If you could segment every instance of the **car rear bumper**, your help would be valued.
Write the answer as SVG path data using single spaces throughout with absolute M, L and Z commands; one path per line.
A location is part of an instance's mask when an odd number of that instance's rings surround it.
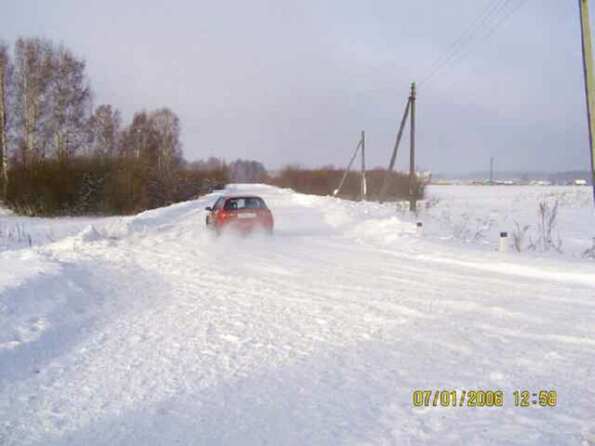
M 227 229 L 236 230 L 244 233 L 259 230 L 264 230 L 270 232 L 273 230 L 273 224 L 269 222 L 258 219 L 250 220 L 245 220 L 235 219 L 230 221 L 227 221 L 219 225 L 219 229 L 223 230 Z

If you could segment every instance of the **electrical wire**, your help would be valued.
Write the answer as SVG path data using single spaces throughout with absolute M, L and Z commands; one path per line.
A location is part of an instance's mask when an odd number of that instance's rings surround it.
M 420 85 L 427 81 L 427 80 L 456 54 L 458 50 L 465 42 L 470 40 L 477 31 L 481 25 L 485 24 L 502 6 L 502 5 L 511 0 L 496 0 L 488 5 L 482 12 L 465 30 L 457 39 L 453 41 L 444 54 L 434 61 L 429 70 L 429 74 L 421 80 Z
M 519 0 L 519 3 L 514 6 L 503 16 L 501 18 L 491 30 L 484 36 L 484 40 L 490 38 L 497 30 L 501 26 L 513 15 L 528 1 L 526 0 Z
M 525 4 L 527 0 L 519 0 L 519 2 L 511 8 L 506 11 L 493 26 L 486 31 L 480 38 L 484 41 L 488 40 L 491 36 L 495 34 L 498 29 L 513 15 Z M 458 57 L 458 61 L 460 61 L 466 57 L 472 52 L 474 48 L 470 46 Z
M 497 0 L 489 6 L 484 11 L 462 35 L 455 41 L 451 45 L 449 51 L 435 62 L 427 75 L 423 77 L 420 86 L 429 82 L 439 73 L 459 62 L 470 53 L 473 47 L 472 44 L 479 39 L 485 40 L 492 36 L 510 17 L 520 9 L 527 0 Z

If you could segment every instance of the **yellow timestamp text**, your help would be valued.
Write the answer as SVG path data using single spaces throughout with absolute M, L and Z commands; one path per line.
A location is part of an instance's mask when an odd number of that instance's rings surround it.
M 501 390 L 414 390 L 412 394 L 412 402 L 414 407 L 471 407 L 475 408 L 490 407 L 504 407 L 506 398 L 505 393 Z M 511 401 L 514 407 L 555 407 L 558 403 L 558 398 L 557 391 L 553 390 L 541 390 L 533 392 L 529 390 L 515 390 L 512 394 Z

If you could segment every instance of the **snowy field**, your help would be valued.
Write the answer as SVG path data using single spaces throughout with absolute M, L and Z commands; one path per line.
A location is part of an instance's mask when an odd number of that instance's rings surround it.
M 331 198 L 308 196 L 266 186 L 236 186 L 230 188 L 262 194 L 276 217 L 276 235 L 214 238 L 204 230 L 205 207 L 214 201 L 214 195 L 125 218 L 31 219 L 0 212 L 0 445 L 287 445 L 436 445 L 595 445 L 595 259 L 585 256 L 595 235 L 595 220 L 589 188 L 432 186 L 417 218 L 395 209 L 395 204 L 352 203 Z M 417 390 L 502 390 L 504 407 L 412 407 L 412 391 Z M 554 232 L 557 249 L 530 248 L 538 236 L 538 202 L 559 203 Z M 557 390 L 558 407 L 514 407 L 514 390 Z M 499 231 L 513 231 L 516 224 L 527 229 L 522 252 L 498 253 Z M 416 235 L 415 221 L 424 222 L 424 235 Z

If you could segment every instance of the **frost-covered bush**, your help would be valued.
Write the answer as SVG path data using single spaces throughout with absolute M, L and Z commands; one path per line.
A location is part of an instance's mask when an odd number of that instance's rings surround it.
M 527 233 L 531 226 L 527 225 L 522 226 L 516 221 L 514 221 L 515 227 L 512 233 L 513 244 L 517 252 L 523 251 L 525 244 L 526 237 Z
M 468 213 L 463 213 L 457 221 L 453 222 L 448 214 L 442 213 L 442 220 L 448 224 L 452 224 L 453 237 L 468 242 L 477 242 L 486 240 L 488 235 L 495 225 L 496 221 L 492 216 L 474 216 Z
M 595 236 L 593 239 L 593 243 L 592 247 L 584 251 L 583 256 L 585 258 L 595 259 Z
M 544 252 L 553 249 L 561 253 L 562 241 L 559 234 L 556 230 L 557 217 L 558 213 L 559 203 L 557 199 L 552 204 L 545 199 L 540 201 L 538 211 L 538 221 L 536 229 L 537 232 L 535 240 L 531 239 L 530 248 Z
M 22 224 L 18 223 L 14 225 L 0 225 L 0 245 L 10 246 L 11 245 L 20 245 L 32 247 L 33 241 L 31 234 L 24 228 L 26 227 Z

